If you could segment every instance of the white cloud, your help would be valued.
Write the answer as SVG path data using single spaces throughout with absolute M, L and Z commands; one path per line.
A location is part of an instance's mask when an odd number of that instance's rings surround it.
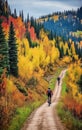
M 26 17 L 27 13 L 29 13 L 31 15 L 35 16 L 33 17 L 38 17 L 42 15 L 48 14 L 56 11 L 60 11 L 67 10 L 76 9 L 82 5 L 82 0 L 8 0 L 9 3 L 12 10 L 15 8 L 17 9 L 17 12 L 19 12 L 19 10 L 23 10 Z

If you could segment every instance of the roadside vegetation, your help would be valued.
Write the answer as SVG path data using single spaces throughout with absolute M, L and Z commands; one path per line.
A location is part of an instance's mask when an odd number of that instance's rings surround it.
M 82 73 L 82 69 L 79 62 L 78 64 L 74 63 L 73 65 L 72 63 L 69 67 L 65 77 L 63 80 L 62 86 L 62 90 L 61 93 L 62 97 L 61 101 L 58 105 L 57 107 L 57 111 L 62 121 L 69 130 L 82 130 L 82 92 L 81 88 L 82 84 L 82 79 L 81 77 Z
M 17 108 L 14 116 L 12 120 L 8 129 L 9 130 L 20 130 L 21 128 L 22 126 L 23 128 L 23 125 L 26 120 L 32 112 L 33 111 L 43 103 L 44 102 L 38 101 L 30 103 L 28 105 L 18 108 Z

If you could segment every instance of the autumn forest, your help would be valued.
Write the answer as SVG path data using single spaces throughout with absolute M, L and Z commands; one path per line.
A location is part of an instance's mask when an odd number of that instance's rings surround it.
M 55 79 L 63 69 L 67 69 L 67 71 L 62 84 L 61 101 L 58 105 L 58 113 L 61 119 L 65 125 L 69 130 L 82 130 L 82 6 L 76 11 L 72 11 L 72 10 L 64 12 L 55 12 L 55 13 L 40 17 L 40 18 L 36 19 L 33 17 L 29 17 L 29 14 L 27 14 L 27 18 L 24 18 L 24 14 L 23 11 L 20 11 L 18 16 L 15 9 L 13 14 L 8 3 L 6 0 L 0 0 L 0 130 L 20 130 L 27 117 L 34 110 L 46 101 L 47 97 L 46 96 L 46 91 L 50 84 L 47 80 L 47 76 L 56 75 Z M 52 91 L 55 85 L 51 85 Z M 56 78 L 52 83 L 55 83 Z M 15 123 L 19 122 L 19 124 Z

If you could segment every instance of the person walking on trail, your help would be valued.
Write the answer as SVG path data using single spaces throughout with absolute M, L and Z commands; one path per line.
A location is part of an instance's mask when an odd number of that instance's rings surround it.
M 51 103 L 51 98 L 53 94 L 52 90 L 49 88 L 48 89 L 46 93 L 48 97 L 48 102 L 50 106 Z
M 58 87 L 60 83 L 60 77 L 57 78 L 58 83 Z

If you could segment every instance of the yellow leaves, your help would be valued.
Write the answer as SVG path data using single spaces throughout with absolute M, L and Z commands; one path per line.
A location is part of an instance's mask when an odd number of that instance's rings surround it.
M 45 66 L 47 66 L 50 62 L 50 56 L 47 56 L 45 59 Z
M 34 68 L 39 67 L 39 59 L 40 61 L 39 57 L 40 59 L 40 54 L 38 50 L 38 48 L 34 48 L 34 50 L 32 47 L 29 51 L 28 59 L 30 60 L 34 67 Z
M 59 55 L 58 51 L 54 46 L 51 48 L 50 55 L 50 62 L 53 63 L 58 59 Z
M 40 63 L 41 64 L 43 64 L 45 60 L 45 54 L 43 50 L 41 49 L 43 48 L 38 49 L 40 48 L 31 48 L 29 51 L 27 56 L 26 57 L 22 56 L 19 57 L 19 64 L 18 62 L 19 69 L 19 73 L 21 77 L 26 78 L 27 78 L 27 79 L 33 75 L 34 71 L 34 70 L 38 69 L 39 70 Z
M 29 46 L 28 40 L 25 38 L 23 38 L 22 42 L 24 46 L 25 56 L 28 54 Z
M 21 77 L 26 79 L 27 77 L 27 79 L 32 76 L 35 72 L 39 72 L 38 75 L 43 75 L 42 68 L 45 72 L 44 68 L 45 69 L 49 63 L 53 64 L 59 57 L 59 52 L 57 48 L 55 46 L 54 40 L 49 40 L 47 34 L 48 33 L 45 33 L 43 29 L 40 31 L 40 35 L 39 46 L 33 48 L 29 48 L 28 40 L 25 38 L 24 38 L 20 41 L 21 40 L 16 41 L 18 42 L 19 56 L 19 64 L 18 62 L 19 70 L 19 74 Z
M 59 19 L 59 15 L 56 15 L 52 16 L 52 18 L 56 21 Z
M 11 93 L 16 90 L 16 88 L 12 81 L 8 79 L 7 80 L 7 92 L 10 93 Z
M 78 59 L 78 55 L 75 55 L 73 56 L 76 62 Z
M 73 55 L 77 54 L 75 53 L 75 49 L 74 42 L 72 42 L 71 47 L 72 56 Z
M 73 113 L 71 114 L 75 114 L 72 112 L 75 112 L 76 116 L 80 118 L 81 117 L 82 109 L 82 94 L 77 83 L 82 73 L 82 67 L 81 69 L 80 65 L 78 61 L 77 63 L 71 64 L 69 67 L 66 78 L 67 89 L 68 91 L 63 100 L 64 102 L 65 107 Z
M 45 69 L 49 63 L 54 64 L 55 62 L 59 57 L 59 52 L 57 48 L 55 46 L 55 41 L 53 40 L 49 40 L 46 32 L 44 32 L 43 28 L 40 32 L 40 40 L 37 42 L 39 42 L 39 46 L 33 48 L 29 48 L 28 40 L 25 38 L 24 38 L 21 40 L 18 39 L 17 41 L 18 45 L 18 58 L 19 58 L 18 60 L 19 74 L 22 78 L 29 79 L 34 73 L 39 72 L 38 75 L 38 76 L 41 75 L 41 77 L 44 73 L 43 70 L 46 71 Z
M 23 78 L 27 78 L 33 74 L 33 67 L 32 62 L 28 60 L 28 57 L 20 56 L 19 59 L 19 64 L 18 62 L 19 70 L 19 75 Z
M 78 93 L 78 98 L 75 99 L 79 101 L 77 102 L 80 102 L 82 105 L 82 94 L 80 93 Z
M 59 43 L 60 49 L 62 47 L 64 43 L 61 41 L 60 40 L 60 45 Z
M 82 70 L 79 64 L 75 63 L 73 64 L 71 64 L 68 70 L 69 73 L 68 74 L 71 81 L 74 82 L 78 81 L 79 78 L 82 73 Z
M 68 49 L 68 44 L 67 41 L 63 47 L 64 49 L 64 54 L 66 54 L 66 51 L 70 49 Z M 63 42 L 63 44 L 64 44 L 64 43 Z
M 75 84 L 71 83 L 71 85 L 70 85 L 72 89 L 72 93 L 74 98 L 76 97 L 77 99 L 78 90 L 77 86 Z
M 40 60 L 40 64 L 42 64 L 46 61 L 45 60 L 46 55 L 43 49 L 41 47 L 39 51 L 40 55 L 39 60 Z
M 41 77 L 44 75 L 44 71 L 43 70 L 39 68 L 39 73 Z
M 43 29 L 41 29 L 39 35 L 40 39 L 43 41 L 45 37 L 46 36 L 47 36 Z
M 18 54 L 20 55 L 24 55 L 25 57 L 28 53 L 29 49 L 29 44 L 27 39 L 25 38 L 21 39 L 23 40 L 17 39 L 18 47 Z
M 44 46 L 46 44 L 47 46 L 48 40 L 49 42 L 47 35 L 46 35 L 43 40 Z
M 62 61 L 65 63 L 70 63 L 70 61 L 72 61 L 71 57 L 67 56 L 65 56 Z
M 78 80 L 79 80 L 82 73 L 82 70 L 79 64 L 79 62 L 77 63 L 71 64 L 68 70 L 67 79 L 67 86 L 69 90 L 70 90 L 68 94 L 71 93 L 71 94 L 75 100 L 79 103 L 82 103 L 82 95 L 79 90 L 79 88 L 77 84 Z

